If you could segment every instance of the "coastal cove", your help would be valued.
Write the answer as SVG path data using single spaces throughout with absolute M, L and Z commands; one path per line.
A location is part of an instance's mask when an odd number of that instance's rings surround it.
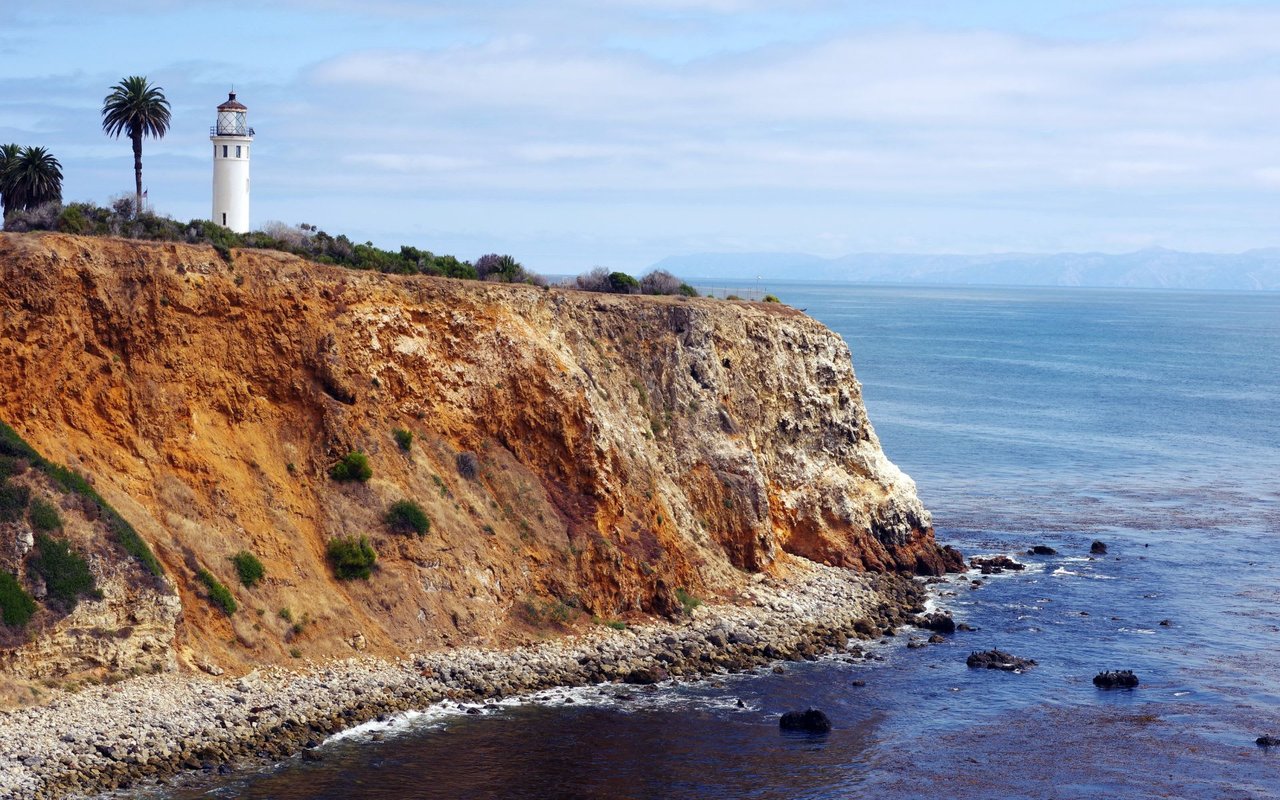
M 785 673 L 719 677 L 618 700 L 613 691 L 548 696 L 538 701 L 391 724 L 326 744 L 322 759 L 228 776 L 215 785 L 163 794 L 170 797 L 364 798 L 528 795 L 631 798 L 672 796 L 785 798 L 989 796 L 1267 798 L 1280 786 L 1280 758 L 1252 740 L 1280 728 L 1277 664 L 1269 655 L 1280 641 L 1276 588 L 1280 501 L 1272 478 L 1280 469 L 1280 434 L 1274 413 L 1280 350 L 1280 299 L 1274 296 L 1115 291 L 776 286 L 767 287 L 841 333 L 850 344 L 873 420 L 888 454 L 916 478 L 944 541 L 971 555 L 1007 553 L 1028 564 L 1028 570 L 989 577 L 980 589 L 969 589 L 970 574 L 933 587 L 935 600 L 978 629 L 923 648 L 906 648 L 915 631 L 873 649 L 880 659 L 787 664 Z M 827 710 L 836 728 L 822 740 L 779 736 L 776 715 L 808 704 Z M 967 670 L 967 653 L 995 646 L 1040 662 L 1022 674 Z M 1101 692 L 1090 684 L 1094 673 L 1132 667 L 1143 681 L 1135 691 Z M 1032 557 L 1023 551 L 1036 544 L 1052 545 L 1059 555 Z M 1109 543 L 1107 558 L 1089 557 L 1095 538 Z

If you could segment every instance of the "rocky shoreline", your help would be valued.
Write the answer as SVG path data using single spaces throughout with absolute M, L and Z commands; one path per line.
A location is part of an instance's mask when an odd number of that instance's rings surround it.
M 784 581 L 756 575 L 735 604 L 703 605 L 678 622 L 661 621 L 622 630 L 601 626 L 586 633 L 507 650 L 465 648 L 429 653 L 394 662 L 362 657 L 326 664 L 304 672 L 269 667 L 229 681 L 178 674 L 146 676 L 61 697 L 43 706 L 0 713 L 0 796 L 45 799 L 94 795 L 160 781 L 186 771 L 209 770 L 246 759 L 279 760 L 316 745 L 328 735 L 380 717 L 448 701 L 477 701 L 535 692 L 546 688 L 612 682 L 642 684 L 750 669 L 775 661 L 808 659 L 849 648 L 851 640 L 877 638 L 908 622 L 924 608 L 925 587 L 910 578 L 892 575 L 868 575 L 806 562 L 796 564 Z

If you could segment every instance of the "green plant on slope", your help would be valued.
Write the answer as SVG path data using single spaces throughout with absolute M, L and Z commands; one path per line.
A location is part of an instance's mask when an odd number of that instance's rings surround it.
M 230 590 L 206 569 L 202 568 L 197 571 L 197 577 L 205 586 L 208 591 L 211 602 L 218 606 L 229 616 L 233 614 L 238 610 L 238 606 Z
M 414 435 L 411 431 L 401 428 L 394 428 L 392 431 L 393 436 L 399 448 L 405 452 L 409 452 L 412 446 Z
M 0 614 L 5 624 L 14 627 L 21 627 L 25 626 L 37 609 L 36 603 L 20 584 L 14 576 L 6 572 L 0 572 Z
M 419 536 L 425 536 L 430 530 L 431 521 L 422 507 L 414 501 L 408 500 L 402 500 L 394 503 L 389 507 L 384 517 L 384 521 L 393 531 L 404 534 L 415 533 Z
M 29 520 L 33 529 L 40 532 L 49 533 L 61 530 L 62 526 L 62 521 L 56 507 L 50 503 L 36 497 L 31 502 L 28 512 Z
M 230 557 L 241 583 L 245 588 L 251 588 L 265 576 L 265 569 L 261 561 L 251 552 L 243 550 Z
M 345 456 L 330 468 L 330 477 L 338 481 L 346 481 L 367 482 L 372 476 L 372 470 L 367 455 L 359 451 L 352 451 Z
M 96 589 L 96 583 L 85 559 L 73 550 L 66 541 L 50 537 L 44 534 L 37 534 L 35 538 L 36 554 L 30 561 L 30 568 L 45 580 L 49 603 L 67 612 L 73 611 L 82 595 L 97 599 L 102 596 Z
M 376 553 L 366 537 L 345 536 L 331 540 L 327 547 L 327 556 L 338 578 L 343 580 L 368 579 L 372 573 L 372 569 L 376 561 Z

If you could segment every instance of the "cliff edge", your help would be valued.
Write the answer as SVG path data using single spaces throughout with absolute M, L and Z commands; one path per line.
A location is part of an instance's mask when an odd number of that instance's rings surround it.
M 957 552 L 937 546 L 913 483 L 885 457 L 866 415 L 846 343 L 816 321 L 786 306 L 681 298 L 596 295 L 565 290 L 355 272 L 272 252 L 236 249 L 227 262 L 213 248 L 58 235 L 0 235 L 0 416 L 45 457 L 83 473 L 156 552 L 166 577 L 147 591 L 179 602 L 87 598 L 69 616 L 32 634 L 7 663 L 19 673 L 39 676 L 53 640 L 91 625 L 123 642 L 140 629 L 155 648 L 157 619 L 169 626 L 176 662 L 213 671 L 368 652 L 391 655 L 461 644 L 497 645 L 533 640 L 566 621 L 675 613 L 692 598 L 734 597 L 757 572 L 784 574 L 797 557 L 856 570 L 937 574 L 960 565 Z M 370 580 L 340 581 L 326 560 L 326 543 L 340 535 L 368 536 L 379 557 Z M 385 524 L 387 508 L 401 499 L 417 502 L 432 521 L 426 536 L 401 535 Z M 367 482 L 336 482 L 329 468 L 353 450 L 367 454 L 373 474 Z M 240 609 L 230 616 L 209 601 L 197 571 L 206 569 L 232 590 Z M 239 584 L 229 557 L 242 550 L 258 556 L 267 576 L 251 589 Z M 90 566 L 103 577 L 124 574 L 110 563 L 129 556 L 103 547 L 89 553 Z M 0 568 L 24 580 L 20 550 L 0 547 Z M 130 657 L 123 650 L 100 668 L 122 671 Z M 395 428 L 413 433 L 407 450 L 396 441 Z

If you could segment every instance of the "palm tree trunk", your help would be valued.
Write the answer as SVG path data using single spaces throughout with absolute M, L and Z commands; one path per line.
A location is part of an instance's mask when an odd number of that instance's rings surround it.
M 134 158 L 135 180 L 136 185 L 135 208 L 135 217 L 142 213 L 142 132 L 138 131 L 131 134 L 132 143 Z

